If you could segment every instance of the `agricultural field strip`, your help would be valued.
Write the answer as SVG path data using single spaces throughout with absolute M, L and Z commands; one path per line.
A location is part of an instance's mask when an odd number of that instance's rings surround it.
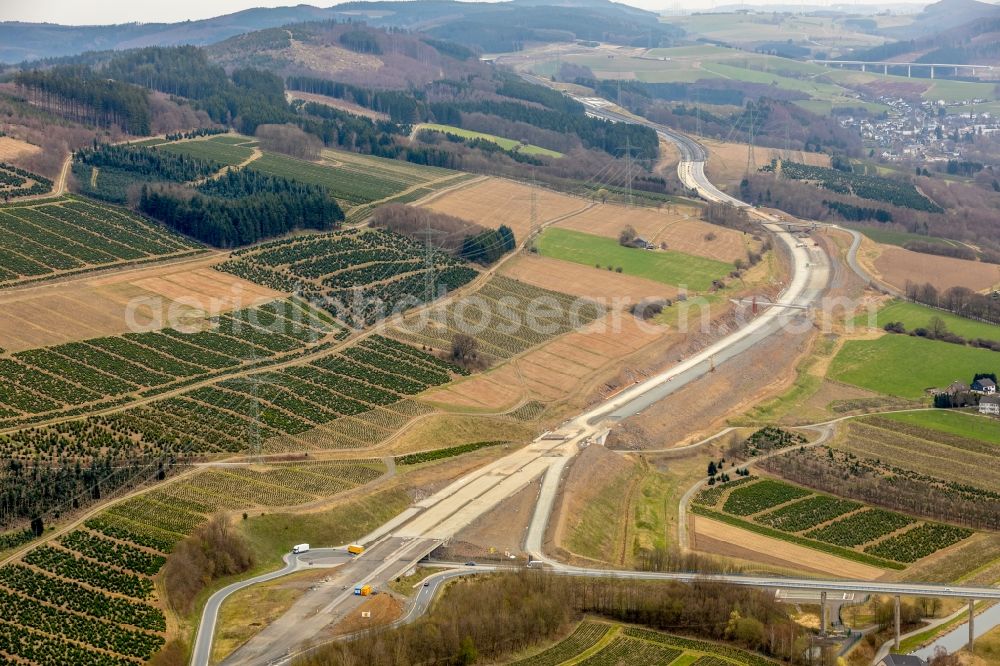
M 427 326 L 422 333 L 412 332 L 412 326 L 396 327 L 392 332 L 396 337 L 419 344 L 429 344 L 434 347 L 445 348 L 449 345 L 452 335 L 457 332 L 468 332 L 475 337 L 484 351 L 498 358 L 510 358 L 550 339 L 573 330 L 570 314 L 577 315 L 582 326 L 593 321 L 600 315 L 599 307 L 586 301 L 580 301 L 568 295 L 524 284 L 503 276 L 494 276 L 475 293 L 448 306 L 443 316 L 435 319 L 441 326 Z M 548 298 L 557 304 L 562 312 L 552 315 L 533 315 L 539 326 L 549 328 L 549 332 L 535 331 L 528 325 L 530 304 L 541 298 Z M 476 332 L 480 314 L 489 314 L 488 326 Z M 464 315 L 476 315 L 473 320 L 458 315 L 459 310 Z M 498 322 L 507 332 L 498 330 Z M 488 306 L 485 312 L 478 303 Z
M 742 650 L 725 645 L 663 633 L 638 627 L 625 626 L 621 632 L 625 636 L 648 641 L 688 652 L 699 653 L 719 658 L 731 663 L 747 666 L 774 666 L 778 663 L 755 653 Z
M 153 593 L 151 578 L 163 564 L 166 552 L 222 504 L 235 508 L 251 504 L 224 502 L 214 505 L 181 496 L 185 489 L 198 489 L 216 470 L 208 470 L 189 478 L 127 500 L 85 522 L 85 526 L 62 536 L 54 545 L 44 545 L 29 552 L 25 559 L 29 566 L 14 564 L 0 568 L 0 598 L 13 601 L 17 611 L 5 614 L 3 621 L 21 632 L 30 631 L 46 638 L 52 650 L 71 657 L 64 663 L 111 664 L 132 664 L 131 659 L 147 660 L 163 645 L 166 623 L 162 611 L 141 601 Z M 221 473 L 226 483 L 216 488 L 228 499 L 236 486 L 245 487 L 248 482 L 289 492 L 272 492 L 271 497 L 312 500 L 321 494 L 335 494 L 370 481 L 384 473 L 382 463 L 376 459 L 287 464 L 267 471 L 242 468 Z M 0 650 L 31 660 L 30 646 L 6 641 L 0 632 Z M 316 486 L 318 493 L 310 495 L 296 491 L 309 476 L 322 481 L 323 487 Z
M 437 296 L 442 288 L 452 290 L 467 284 L 479 274 L 473 267 L 443 252 L 435 251 L 430 258 L 430 266 L 426 265 L 427 253 L 423 245 L 402 236 L 381 230 L 368 228 L 345 230 L 301 238 L 282 240 L 235 252 L 219 269 L 277 290 L 300 293 L 306 301 L 323 303 L 323 308 L 336 318 L 360 329 L 376 322 L 380 313 L 390 313 L 397 307 L 407 309 Z
M 623 663 L 652 664 L 669 664 L 682 654 L 683 650 L 668 647 L 640 639 L 623 636 L 618 636 L 594 654 L 579 662 L 579 666 L 616 666 Z M 723 661 L 723 666 L 729 666 L 730 662 Z
M 163 151 L 216 162 L 228 167 L 236 166 L 244 162 L 254 154 L 252 148 L 246 147 L 240 145 L 216 141 L 208 139 L 191 140 L 160 144 L 155 149 Z
M 513 662 L 508 666 L 557 666 L 567 661 L 593 647 L 613 629 L 612 625 L 587 621 L 583 621 L 573 632 L 570 636 L 553 646 L 533 656 Z
M 822 542 L 850 550 L 864 545 L 864 553 L 895 562 L 910 563 L 963 540 L 974 533 L 969 529 L 923 521 L 879 508 L 865 507 L 862 503 L 833 497 L 771 479 L 749 481 L 740 479 L 735 486 L 723 485 L 702 491 L 694 501 L 703 508 L 694 512 L 715 518 L 720 512 L 706 508 L 717 505 L 728 490 L 728 495 L 723 503 L 722 514 L 735 516 L 737 521 L 749 520 L 780 533 L 799 534 L 797 540 Z
M 229 452 L 245 450 L 248 441 L 298 435 L 351 415 L 361 432 L 381 430 L 386 435 L 418 414 L 406 397 L 448 382 L 460 370 L 416 349 L 401 350 L 402 344 L 379 336 L 370 336 L 333 355 L 279 370 L 256 373 L 267 378 L 255 401 L 250 381 L 226 379 L 188 391 L 182 395 L 87 420 L 68 421 L 52 427 L 25 429 L 0 438 L 0 452 L 18 459 L 49 448 L 54 437 L 60 439 L 62 449 L 73 450 L 77 456 L 109 455 L 128 456 L 135 450 L 158 456 L 162 453 Z M 355 445 L 365 440 L 355 437 Z
M 42 349 L 16 353 L 9 359 L 0 359 L 0 375 L 13 384 L 28 391 L 25 396 L 41 394 L 52 400 L 35 400 L 33 405 L 13 402 L 19 396 L 0 393 L 0 407 L 9 406 L 23 413 L 38 413 L 58 408 L 52 401 L 62 401 L 70 405 L 90 402 L 98 398 L 132 393 L 143 388 L 159 387 L 209 374 L 210 370 L 241 365 L 251 349 L 253 354 L 268 357 L 300 351 L 310 339 L 319 340 L 339 332 L 314 318 L 307 324 L 287 319 L 271 303 L 251 311 L 247 310 L 234 314 L 268 326 L 269 330 L 227 315 L 213 319 L 216 329 L 208 333 L 180 334 L 169 329 L 158 332 L 99 338 Z M 151 342 L 166 337 L 173 337 L 183 343 L 172 349 Z M 191 355 L 185 352 L 191 345 L 210 356 Z M 38 385 L 36 373 L 44 373 L 45 383 Z M 206 363 L 210 358 L 225 359 L 222 363 Z M 70 384 L 80 391 L 73 402 L 74 391 L 65 384 Z M 280 325 L 283 334 L 273 330 L 274 325 Z
M 416 185 L 420 185 L 454 172 L 442 169 L 433 171 L 429 169 L 417 171 L 412 169 L 401 169 L 392 164 L 386 165 L 349 160 L 337 152 L 338 159 L 325 159 L 322 165 L 272 153 L 267 153 L 247 167 L 268 174 L 322 186 L 328 189 L 334 197 L 353 205 L 363 204 L 388 198 Z
M 0 271 L 0 284 L 56 273 L 77 272 L 136 260 L 176 256 L 204 250 L 200 246 L 129 213 L 91 204 L 74 197 L 69 197 L 36 202 L 31 205 L 9 205 L 0 207 L 0 257 L 3 267 Z
M 877 458 L 900 467 L 935 476 L 958 483 L 967 483 L 969 479 L 974 479 L 985 488 L 995 490 L 1000 488 L 1000 472 L 994 464 L 995 456 L 975 449 L 993 446 L 958 437 L 944 435 L 945 441 L 911 435 L 903 423 L 892 429 L 881 428 L 871 423 L 852 421 L 848 427 L 848 436 L 834 444 L 833 448 L 872 458 Z M 969 446 L 954 446 L 957 441 L 969 442 Z M 878 441 L 877 448 L 871 441 Z

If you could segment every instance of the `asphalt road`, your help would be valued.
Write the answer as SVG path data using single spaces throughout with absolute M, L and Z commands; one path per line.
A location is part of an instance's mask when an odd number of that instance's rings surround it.
M 392 580 L 411 568 L 439 544 L 439 540 L 386 536 L 372 544 L 360 555 L 344 558 L 328 580 L 298 599 L 287 612 L 231 654 L 222 664 L 272 664 L 281 662 L 299 646 L 306 644 L 325 629 L 344 619 L 359 608 L 368 598 L 353 594 L 356 586 L 369 585 L 376 590 L 382 590 Z M 199 640 L 205 631 L 206 642 L 210 644 L 214 628 L 206 625 L 199 632 Z M 204 658 L 208 652 L 202 651 L 193 664 L 203 665 L 208 663 Z M 273 579 L 288 572 L 275 572 L 267 579 Z
M 210 656 L 212 641 L 219 609 L 224 600 L 230 595 L 239 590 L 284 576 L 299 570 L 315 567 L 332 567 L 341 565 L 353 558 L 344 548 L 319 548 L 303 554 L 287 553 L 284 557 L 285 566 L 281 569 L 231 584 L 215 592 L 207 601 L 200 623 L 195 645 L 192 654 L 192 663 L 208 665 Z

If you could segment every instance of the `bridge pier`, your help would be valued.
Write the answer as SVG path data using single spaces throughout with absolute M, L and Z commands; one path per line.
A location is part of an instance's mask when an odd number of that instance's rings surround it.
M 900 644 L 900 596 L 896 595 L 894 599 L 894 650 L 899 650 Z
M 912 78 L 912 72 L 911 65 L 907 65 L 907 76 L 908 78 Z
M 970 654 L 974 654 L 974 641 L 975 637 L 974 622 L 974 606 L 975 600 L 970 598 L 969 601 L 969 622 L 968 620 L 969 629 L 968 650 Z
M 823 637 L 827 636 L 828 620 L 827 590 L 821 590 L 821 619 L 820 636 Z
M 888 66 L 889 65 L 885 64 L 883 66 L 883 74 L 886 75 L 888 74 Z
M 867 65 L 866 63 L 862 63 L 861 68 L 862 73 L 867 71 Z
M 935 70 L 933 65 L 931 65 L 930 70 L 930 78 L 933 79 L 935 78 Z

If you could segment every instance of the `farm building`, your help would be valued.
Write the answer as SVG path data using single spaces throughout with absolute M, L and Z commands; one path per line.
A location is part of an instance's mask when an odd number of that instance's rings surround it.
M 965 393 L 969 391 L 969 387 L 963 383 L 957 380 L 951 384 L 944 392 L 945 393 L 953 396 L 961 393 Z
M 972 385 L 972 391 L 987 394 L 993 394 L 996 390 L 996 383 L 991 379 L 983 377 L 975 380 Z
M 649 241 L 641 237 L 638 236 L 628 243 L 628 246 L 639 249 L 645 249 L 650 250 L 655 249 L 655 245 Z
M 987 395 L 980 400 L 979 405 L 979 413 L 983 414 L 1000 415 L 1000 396 L 994 395 Z

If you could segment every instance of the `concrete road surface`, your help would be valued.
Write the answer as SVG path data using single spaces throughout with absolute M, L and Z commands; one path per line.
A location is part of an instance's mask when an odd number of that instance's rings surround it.
M 354 594 L 355 586 L 370 585 L 376 590 L 384 589 L 388 582 L 412 567 L 438 545 L 439 541 L 417 538 L 385 537 L 340 567 L 328 582 L 322 583 L 299 599 L 284 615 L 235 651 L 222 663 L 227 664 L 271 664 L 286 657 L 294 648 L 306 644 L 328 627 L 344 619 L 368 599 Z M 207 664 L 207 661 L 193 661 L 198 664 Z
M 352 557 L 345 549 L 319 548 L 303 554 L 290 553 L 284 556 L 285 566 L 281 569 L 229 585 L 215 592 L 206 603 L 201 620 L 192 656 L 192 664 L 208 664 L 210 659 L 212 638 L 214 635 L 219 608 L 225 599 L 236 591 L 281 577 L 297 571 L 314 567 L 336 567 L 348 562 Z

